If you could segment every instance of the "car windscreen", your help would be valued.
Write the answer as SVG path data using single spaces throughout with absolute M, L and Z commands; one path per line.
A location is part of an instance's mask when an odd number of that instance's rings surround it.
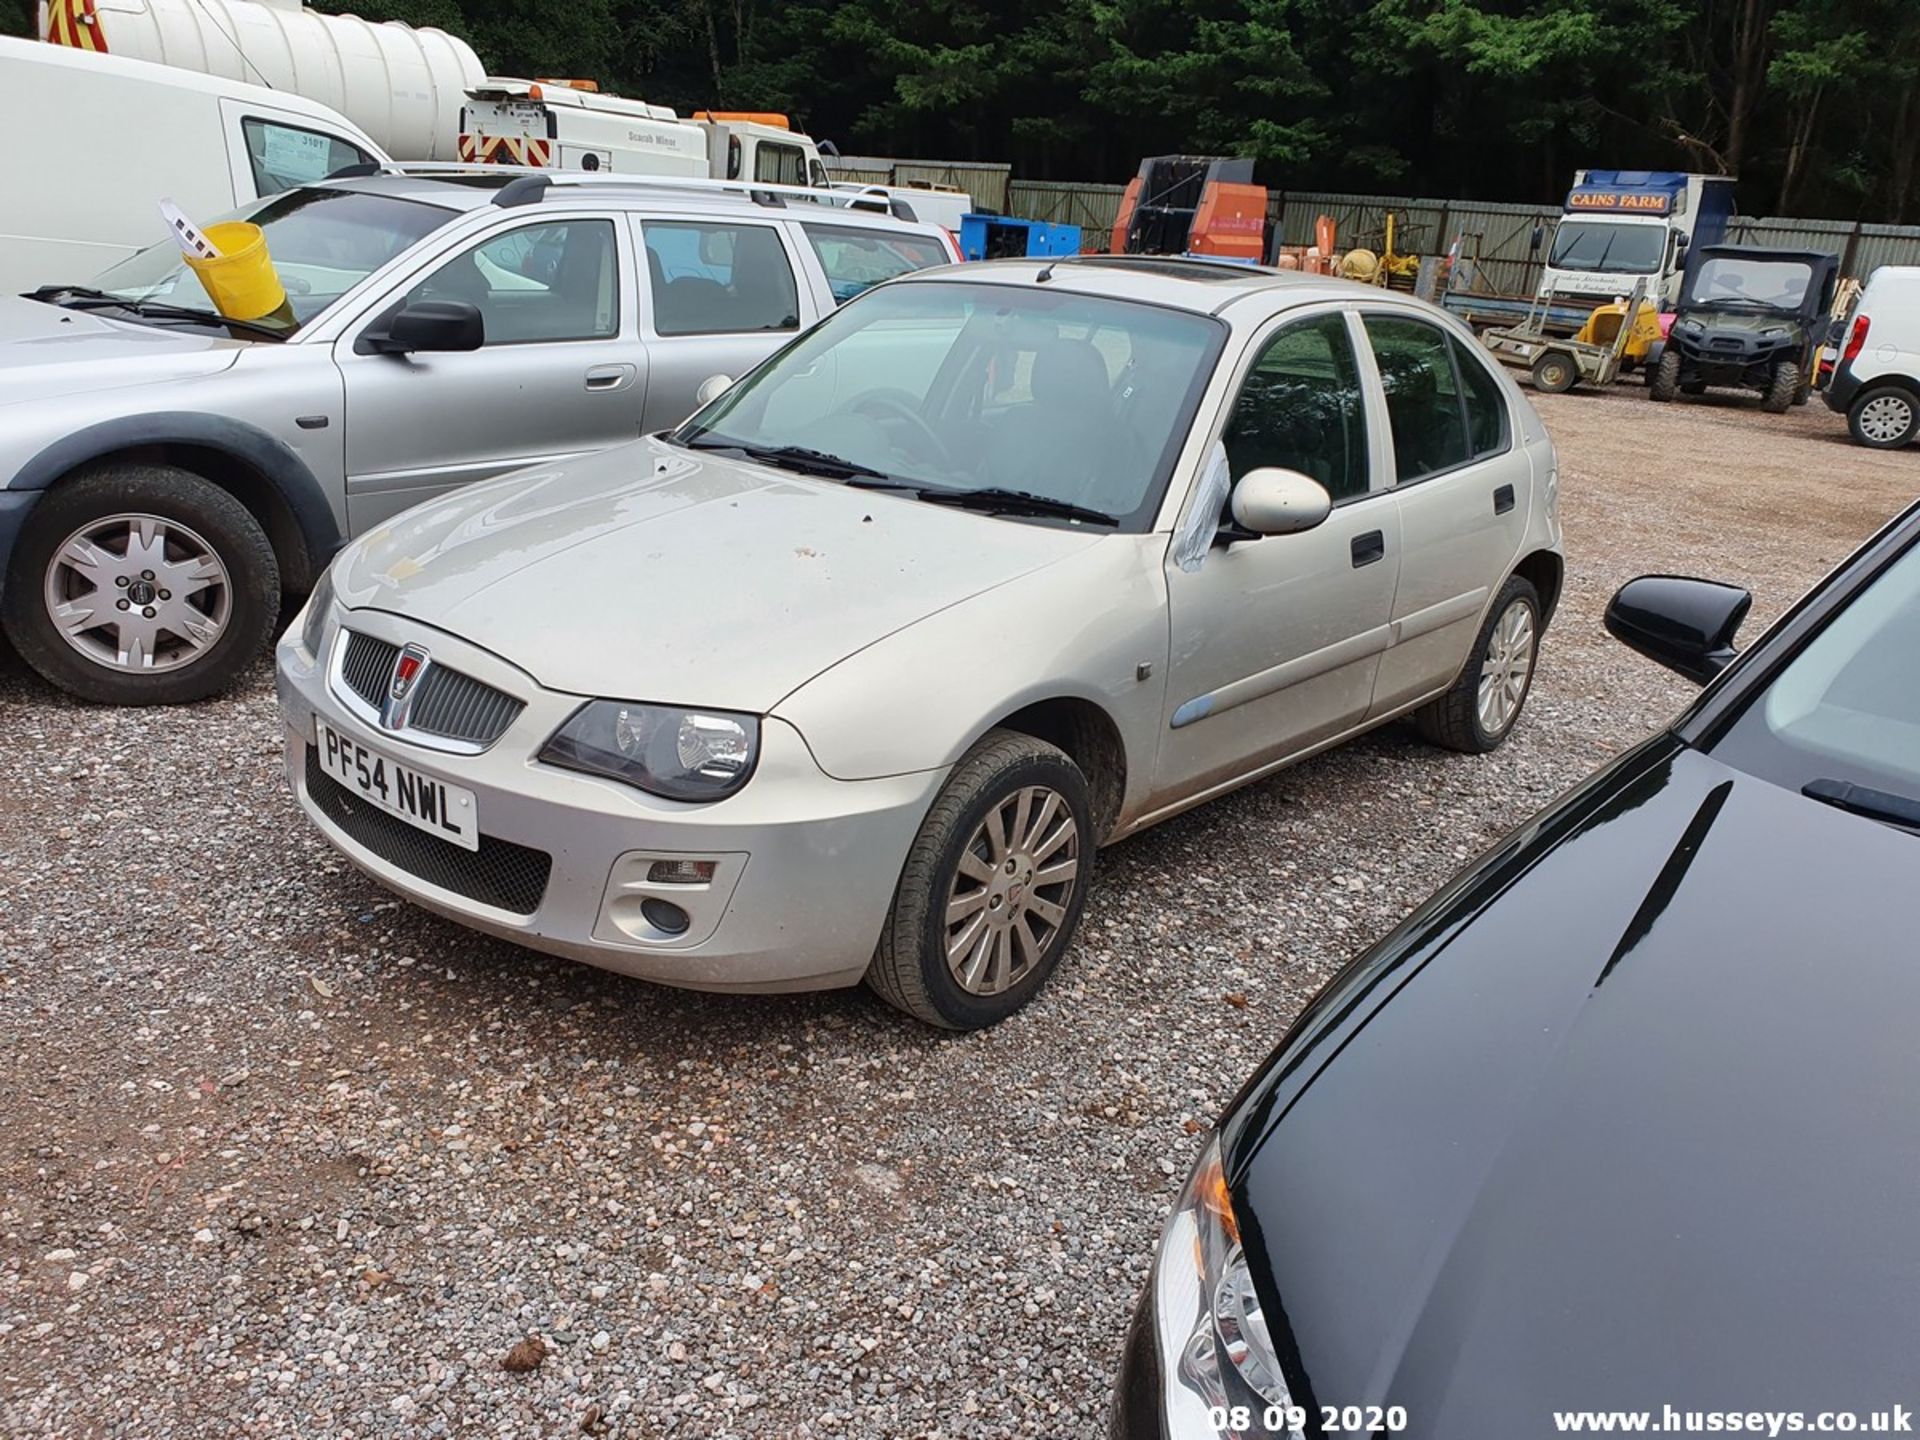
M 1665 252 L 1667 230 L 1662 226 L 1586 220 L 1562 220 L 1556 230 L 1548 264 L 1557 269 L 1606 273 L 1649 274 L 1660 270 Z
M 1860 786 L 1920 804 L 1920 544 L 1915 544 L 1845 605 L 1744 708 L 1710 748 L 1724 762 L 1796 791 L 1821 782 Z
M 928 280 L 881 285 L 835 313 L 686 423 L 673 438 L 711 448 L 730 443 L 761 453 L 797 446 L 930 491 L 1015 490 L 1099 511 L 1131 529 L 1150 528 L 1201 392 L 1224 342 L 1225 323 L 1201 314 L 1058 289 Z
M 288 296 L 283 310 L 258 322 L 291 333 L 314 318 L 349 289 L 404 250 L 450 221 L 457 212 L 434 205 L 388 196 L 336 189 L 304 188 L 282 193 L 204 222 L 207 226 L 222 220 L 246 220 L 261 227 L 272 264 Z M 92 282 L 93 288 L 137 302 L 154 301 L 218 315 L 198 277 L 185 264 L 178 245 L 169 238 L 111 267 Z
M 1763 261 L 1725 256 L 1710 256 L 1701 261 L 1689 282 L 1687 303 L 1699 305 L 1748 303 L 1786 311 L 1797 311 L 1806 296 L 1812 277 L 1811 269 L 1804 261 Z

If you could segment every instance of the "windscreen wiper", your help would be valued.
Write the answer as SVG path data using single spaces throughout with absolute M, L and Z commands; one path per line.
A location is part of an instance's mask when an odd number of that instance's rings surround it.
M 1920 832 L 1920 801 L 1901 795 L 1834 779 L 1819 778 L 1807 783 L 1801 791 L 1807 797 L 1849 812 Z
M 748 459 L 821 477 L 848 480 L 856 478 L 883 481 L 892 479 L 881 471 L 827 452 L 796 445 L 758 445 L 721 436 L 705 434 L 684 442 L 688 448 L 736 453 Z
M 212 312 L 157 301 L 133 299 L 85 286 L 54 285 L 42 287 L 26 294 L 26 298 L 77 309 L 121 308 L 136 314 L 156 319 L 179 319 L 201 324 L 223 326 L 273 340 L 284 340 L 289 332 L 254 322 L 235 319 Z
M 1109 527 L 1119 527 L 1120 518 L 1103 511 L 1031 492 L 995 487 L 969 489 L 925 487 L 919 491 L 919 497 L 929 502 L 992 513 L 1010 513 L 1062 518 Z

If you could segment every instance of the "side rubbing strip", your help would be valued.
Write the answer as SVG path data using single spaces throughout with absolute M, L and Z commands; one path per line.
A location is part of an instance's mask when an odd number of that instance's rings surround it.
M 1485 586 L 1471 592 L 1453 597 L 1392 621 L 1392 644 L 1399 644 L 1465 619 L 1477 616 L 1484 607 L 1489 593 Z
M 1172 715 L 1171 728 L 1178 729 L 1381 652 L 1388 648 L 1392 626 L 1383 625 L 1239 680 L 1181 704 Z

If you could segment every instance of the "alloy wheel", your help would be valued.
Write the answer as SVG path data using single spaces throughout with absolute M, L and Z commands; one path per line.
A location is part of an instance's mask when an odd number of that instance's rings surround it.
M 957 984 L 969 994 L 988 996 L 1002 993 L 1032 972 L 1055 942 L 1067 917 L 1080 866 L 1081 836 L 1066 798 L 1046 786 L 1025 786 L 993 804 L 962 851 L 948 895 L 943 931 L 947 962 Z
M 1898 440 L 1912 428 L 1914 421 L 1913 402 L 1897 395 L 1882 395 L 1871 400 L 1860 409 L 1859 426 L 1861 433 L 1874 442 L 1887 443 Z
M 1480 673 L 1477 698 L 1478 718 L 1483 731 L 1490 737 L 1502 735 L 1514 720 L 1526 693 L 1535 654 L 1535 626 L 1532 608 L 1525 600 L 1516 599 L 1502 612 L 1490 635 Z
M 93 520 L 72 533 L 57 549 L 44 577 L 43 595 L 47 611 L 62 640 L 85 658 L 107 668 L 145 673 L 175 670 L 201 658 L 223 635 L 233 606 L 233 585 L 224 561 L 204 538 L 184 525 L 149 514 L 127 512 Z

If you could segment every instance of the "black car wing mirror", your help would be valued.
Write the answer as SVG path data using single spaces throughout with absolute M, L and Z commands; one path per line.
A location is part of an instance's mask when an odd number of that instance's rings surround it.
M 1737 655 L 1732 639 L 1753 604 L 1750 592 L 1737 586 L 1695 578 L 1656 575 L 1637 578 L 1620 588 L 1609 604 L 1605 616 L 1606 629 L 1629 648 L 1701 685 L 1713 680 Z
M 365 348 L 376 353 L 401 354 L 416 352 L 456 352 L 478 350 L 485 342 L 484 318 L 477 307 L 465 301 L 418 300 L 406 305 L 387 322 L 384 328 L 365 333 L 356 349 Z

